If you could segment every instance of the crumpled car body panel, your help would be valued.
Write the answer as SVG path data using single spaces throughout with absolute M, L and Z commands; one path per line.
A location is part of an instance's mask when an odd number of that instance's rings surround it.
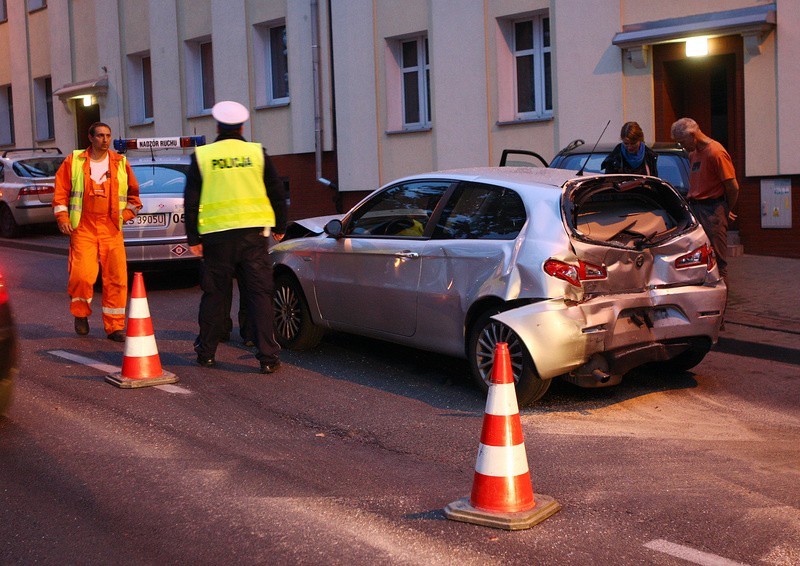
M 601 296 L 579 303 L 571 303 L 557 298 L 527 305 L 498 314 L 494 318 L 513 329 L 527 346 L 541 378 L 546 379 L 567 373 L 587 362 L 591 356 L 641 344 L 651 344 L 683 338 L 705 336 L 716 344 L 727 290 L 723 281 L 706 285 L 654 288 L 644 292 Z

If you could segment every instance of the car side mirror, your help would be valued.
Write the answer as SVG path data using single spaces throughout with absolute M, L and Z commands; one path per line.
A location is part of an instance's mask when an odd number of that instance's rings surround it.
M 330 221 L 325 225 L 324 229 L 325 233 L 337 239 L 343 236 L 343 226 L 341 220 L 335 219 Z

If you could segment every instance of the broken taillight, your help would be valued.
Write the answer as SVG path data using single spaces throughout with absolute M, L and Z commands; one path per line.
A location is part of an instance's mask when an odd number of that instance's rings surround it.
M 605 267 L 582 261 L 575 265 L 551 258 L 545 261 L 543 268 L 548 275 L 566 281 L 572 285 L 578 287 L 582 287 L 582 281 L 607 279 L 607 271 Z
M 715 254 L 712 247 L 708 244 L 702 244 L 704 245 L 690 252 L 679 257 L 675 260 L 675 268 L 680 269 L 705 265 L 709 271 L 716 265 L 716 261 Z

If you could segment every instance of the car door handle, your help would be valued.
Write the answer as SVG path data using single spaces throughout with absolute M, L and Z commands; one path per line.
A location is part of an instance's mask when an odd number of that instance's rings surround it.
M 400 252 L 394 253 L 395 257 L 410 259 L 414 259 L 419 257 L 419 254 L 416 252 L 406 251 L 402 251 L 404 252 Z

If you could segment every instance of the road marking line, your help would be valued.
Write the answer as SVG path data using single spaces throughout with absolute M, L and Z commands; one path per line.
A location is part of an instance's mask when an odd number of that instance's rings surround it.
M 685 546 L 677 544 L 661 539 L 656 539 L 645 544 L 644 546 L 650 549 L 677 557 L 690 562 L 704 566 L 747 566 L 743 563 L 734 561 L 709 553 L 701 551 Z
M 53 355 L 67 359 L 98 370 L 106 374 L 110 374 L 120 372 L 121 368 L 116 366 L 108 365 L 86 357 L 59 350 L 56 350 L 47 352 Z M 170 393 L 184 394 L 187 395 L 192 394 L 192 391 L 176 385 L 170 384 L 160 385 L 154 387 Z

